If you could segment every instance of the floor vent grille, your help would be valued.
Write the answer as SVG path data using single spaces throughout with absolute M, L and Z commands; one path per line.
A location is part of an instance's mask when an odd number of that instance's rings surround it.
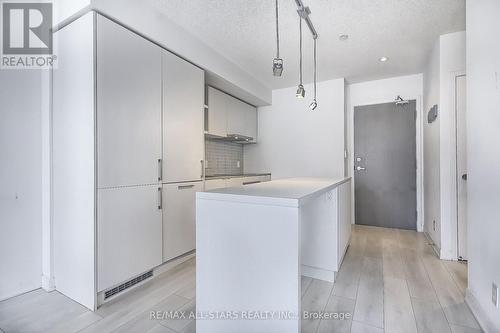
M 104 300 L 105 300 L 129 288 L 153 276 L 153 272 L 152 270 L 143 274 L 124 283 L 105 292 Z

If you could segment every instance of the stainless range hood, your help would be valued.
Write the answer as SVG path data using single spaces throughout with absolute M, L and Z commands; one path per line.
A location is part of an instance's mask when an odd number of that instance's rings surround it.
M 254 138 L 252 137 L 242 135 L 238 134 L 228 134 L 227 137 L 228 140 L 233 142 L 244 143 L 249 143 L 253 142 Z
M 229 134 L 225 137 L 213 135 L 207 133 L 204 135 L 208 138 L 215 140 L 238 143 L 243 144 L 247 144 L 254 143 L 254 138 L 252 137 L 247 136 L 239 134 Z

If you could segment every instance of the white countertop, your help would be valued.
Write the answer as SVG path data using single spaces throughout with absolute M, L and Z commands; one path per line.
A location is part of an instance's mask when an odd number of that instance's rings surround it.
M 217 189 L 209 191 L 197 193 L 197 198 L 226 201 L 234 201 L 261 204 L 266 204 L 297 207 L 301 200 L 313 195 L 328 191 L 350 180 L 350 176 L 346 178 L 333 179 L 317 178 L 294 178 L 277 180 L 242 186 Z

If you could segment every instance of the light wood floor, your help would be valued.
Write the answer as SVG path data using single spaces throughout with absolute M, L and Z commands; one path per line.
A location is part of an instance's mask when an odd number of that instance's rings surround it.
M 468 332 L 481 332 L 477 323 L 464 301 L 464 295 L 467 282 L 467 267 L 463 263 L 439 261 L 423 234 L 411 231 L 359 226 L 354 226 L 352 241 L 335 284 L 303 277 L 302 282 L 302 306 L 304 311 L 342 312 L 351 314 L 354 319 L 342 320 L 303 320 L 302 333 L 314 332 L 395 332 L 400 333 L 423 332 L 451 333 Z M 189 312 L 195 308 L 195 260 L 189 260 L 158 278 L 101 307 L 94 313 L 57 292 L 47 293 L 40 289 L 0 302 L 0 328 L 4 333 L 17 332 L 75 332 L 90 333 L 121 332 L 176 333 L 195 332 L 195 323 L 191 320 L 150 320 L 150 311 L 170 311 L 180 309 Z

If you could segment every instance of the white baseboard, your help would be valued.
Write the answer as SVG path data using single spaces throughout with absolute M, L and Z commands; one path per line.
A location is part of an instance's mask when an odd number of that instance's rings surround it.
M 468 288 L 466 289 L 465 302 L 469 307 L 479 324 L 482 330 L 486 333 L 500 333 L 500 328 L 495 328 L 494 325 L 487 316 L 483 310 L 477 299 Z
M 41 284 L 42 289 L 43 289 L 48 292 L 54 291 L 56 289 L 55 286 L 55 281 L 53 277 L 49 277 L 44 275 L 42 275 L 42 279 Z
M 329 282 L 335 282 L 336 274 L 336 272 L 318 268 L 310 266 L 305 265 L 301 265 L 301 275 Z

